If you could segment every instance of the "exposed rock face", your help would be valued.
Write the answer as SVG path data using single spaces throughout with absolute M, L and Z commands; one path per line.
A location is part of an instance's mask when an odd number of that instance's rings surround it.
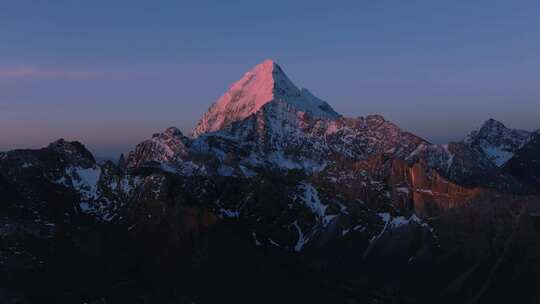
M 394 160 L 389 181 L 394 187 L 397 197 L 401 198 L 404 202 L 411 201 L 416 214 L 422 217 L 427 217 L 435 215 L 443 211 L 473 202 L 476 197 L 482 193 L 489 191 L 478 188 L 468 188 L 454 183 L 441 176 L 436 170 L 432 170 L 421 161 L 409 166 L 406 162 L 399 160 Z M 407 203 L 402 204 L 407 205 Z
M 153 135 L 151 139 L 145 141 L 136 146 L 135 150 L 130 153 L 126 162 L 127 168 L 134 168 L 149 164 L 172 163 L 181 163 L 188 155 L 188 147 L 191 140 L 183 135 L 179 129 L 172 127 L 166 130 L 162 133 L 157 133 Z
M 50 144 L 47 149 L 54 153 L 56 153 L 64 159 L 63 161 L 66 162 L 71 163 L 72 165 L 91 166 L 95 165 L 96 161 L 92 154 L 81 143 L 76 141 L 70 142 L 61 139 Z
M 389 158 L 404 158 L 411 154 L 419 145 L 428 143 L 424 139 L 403 130 L 394 124 L 386 120 L 381 115 L 371 115 L 366 117 L 350 118 L 341 118 L 329 124 L 324 130 L 325 138 L 331 147 L 332 153 L 344 157 L 356 160 L 360 160 L 370 158 L 376 156 L 381 156 Z
M 50 144 L 48 147 L 37 150 L 17 150 L 0 153 L 0 159 L 9 171 L 17 169 L 28 169 L 34 167 L 45 170 L 47 175 L 54 175 L 55 171 L 60 168 L 62 169 L 71 166 L 86 168 L 94 167 L 96 162 L 92 154 L 79 142 L 69 142 L 61 139 Z
M 457 184 L 471 188 L 480 187 L 506 192 L 523 193 L 529 191 L 526 186 L 521 183 L 513 176 L 504 172 L 493 162 L 492 158 L 483 151 L 478 145 L 463 142 L 454 142 L 447 145 L 421 145 L 413 152 L 406 159 L 409 164 L 413 164 L 419 161 L 423 161 L 428 168 L 434 169 L 445 178 Z
M 118 161 L 118 168 L 121 170 L 125 170 L 127 167 L 127 160 L 125 158 L 124 154 L 122 153 L 119 158 Z
M 520 149 L 515 154 L 504 166 L 504 171 L 509 173 L 529 185 L 532 189 L 536 189 L 536 192 L 540 192 L 540 131 L 536 131 L 531 137 L 531 140 Z
M 464 142 L 480 148 L 497 167 L 503 166 L 514 154 L 518 150 L 530 140 L 531 132 L 520 130 L 510 129 L 500 122 L 493 119 L 488 119 L 478 131 L 471 132 L 464 141 Z
M 426 142 L 422 139 L 406 132 L 379 116 L 372 116 L 350 119 L 341 117 L 334 120 L 312 117 L 296 110 L 287 104 L 279 102 L 266 105 L 256 114 L 241 122 L 235 123 L 222 131 L 206 134 L 196 139 L 192 145 L 194 154 L 210 154 L 225 155 L 232 152 L 240 165 L 251 169 L 268 166 L 286 169 L 292 169 L 296 168 L 312 171 L 320 171 L 331 162 L 336 159 L 345 159 L 349 161 L 355 161 L 366 160 L 376 155 L 383 155 L 388 158 L 397 157 L 404 157 L 416 149 L 419 144 Z
M 75 190 L 91 192 L 95 186 L 94 182 L 99 173 L 100 169 L 91 153 L 79 142 L 68 142 L 62 139 L 52 143 L 48 147 L 37 150 L 16 150 L 4 153 L 0 153 L 0 162 L 1 174 L 5 180 L 10 180 L 17 181 L 17 188 L 28 186 L 34 188 L 31 184 L 39 181 L 44 184 L 59 184 L 68 186 Z

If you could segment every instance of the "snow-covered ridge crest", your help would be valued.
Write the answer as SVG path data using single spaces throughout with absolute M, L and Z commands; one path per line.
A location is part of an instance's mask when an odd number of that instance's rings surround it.
M 227 92 L 214 104 L 209 109 L 204 115 L 192 133 L 193 137 L 197 137 L 202 134 L 223 129 L 234 122 L 242 120 L 257 112 L 265 105 L 271 102 L 276 101 L 286 102 L 298 110 L 306 113 L 315 117 L 332 118 L 336 118 L 341 116 L 333 110 L 329 104 L 311 94 L 307 89 L 299 89 L 290 81 L 281 68 L 281 67 L 271 60 L 266 60 L 244 75 L 240 80 L 233 84 Z

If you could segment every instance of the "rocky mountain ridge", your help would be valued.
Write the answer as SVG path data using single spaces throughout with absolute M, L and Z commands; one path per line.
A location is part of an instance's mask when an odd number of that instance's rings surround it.
M 310 295 L 321 302 L 380 303 L 432 303 L 434 298 L 450 304 L 478 298 L 490 304 L 496 298 L 509 299 L 499 284 L 515 284 L 515 280 L 538 283 L 533 271 L 540 270 L 540 242 L 537 215 L 540 211 L 538 156 L 540 133 L 508 129 L 492 119 L 462 141 L 438 146 L 402 129 L 378 115 L 350 118 L 338 114 L 326 103 L 294 85 L 275 62 L 266 61 L 247 74 L 210 108 L 189 138 L 174 126 L 145 140 L 116 165 L 112 162 L 98 163 L 81 143 L 60 140 L 40 150 L 17 150 L 0 154 L 0 194 L 4 216 L 0 221 L 0 278 L 0 301 L 4 285 L 36 302 L 81 302 L 103 298 L 117 304 L 135 296 L 164 303 L 216 303 L 213 293 L 225 296 L 224 302 L 253 302 L 252 295 L 273 294 L 267 286 L 277 286 L 291 295 L 290 302 L 301 302 Z M 17 289 L 27 277 L 64 283 Z M 537 296 L 530 285 L 514 286 L 524 303 Z M 93 261 L 95 267 L 80 270 L 80 260 Z M 225 292 L 240 285 L 249 287 L 242 294 Z M 82 278 L 87 272 L 95 275 L 89 283 Z M 259 301 L 273 303 L 280 299 L 270 297 Z M 85 283 L 69 284 L 71 276 Z M 239 274 L 235 279 L 225 275 L 231 271 Z M 9 280 L 21 272 L 23 279 Z M 258 286 L 253 277 L 265 282 Z M 313 291 L 313 283 L 322 288 Z M 16 265 L 26 265 L 28 272 Z
M 474 131 L 469 134 L 463 142 L 476 146 L 482 149 L 485 154 L 499 167 L 503 166 L 513 155 L 516 151 L 523 147 L 531 138 L 532 132 L 507 128 L 504 124 L 493 119 L 488 119 L 478 131 Z
M 486 121 L 478 131 L 471 132 L 463 141 L 442 145 L 436 145 L 401 129 L 378 115 L 354 118 L 347 118 L 332 111 L 318 114 L 313 104 L 319 104 L 324 109 L 332 109 L 327 103 L 318 103 L 319 99 L 307 101 L 290 96 L 299 96 L 300 92 L 290 81 L 279 66 L 269 59 L 256 67 L 231 87 L 229 91 L 210 108 L 194 131 L 196 138 L 188 138 L 179 133 L 178 140 L 183 143 L 176 152 L 175 147 L 167 148 L 169 154 L 175 154 L 173 158 L 168 157 L 158 150 L 149 154 L 144 152 L 153 150 L 146 142 L 139 145 L 130 155 L 128 166 L 132 168 L 152 164 L 161 164 L 181 174 L 252 176 L 258 171 L 270 168 L 321 171 L 339 161 L 353 163 L 364 162 L 377 155 L 385 159 L 382 175 L 387 174 L 391 159 L 404 159 L 411 165 L 421 160 L 429 167 L 448 179 L 464 186 L 494 188 L 501 191 L 528 191 L 520 182 L 500 169 L 505 162 L 531 138 L 531 132 L 508 129 L 503 124 L 492 119 Z M 169 136 L 166 132 L 161 134 L 164 147 L 168 147 Z M 216 124 L 206 130 L 211 115 L 215 121 L 228 122 Z M 240 114 L 235 107 L 248 108 Z M 233 99 L 232 94 L 239 98 Z

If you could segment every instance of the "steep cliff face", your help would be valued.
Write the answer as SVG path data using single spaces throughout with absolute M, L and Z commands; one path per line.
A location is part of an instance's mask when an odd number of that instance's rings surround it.
M 540 131 L 536 131 L 531 137 L 531 138 L 522 148 L 518 150 L 508 162 L 504 165 L 503 170 L 511 175 L 516 177 L 528 185 L 536 192 L 540 192 Z
M 416 214 L 423 217 L 427 217 L 435 215 L 439 212 L 443 211 L 473 202 L 480 194 L 489 191 L 481 188 L 469 188 L 456 184 L 441 176 L 437 171 L 430 168 L 421 161 L 416 163 L 411 166 L 404 161 L 400 160 L 393 160 L 389 182 L 394 188 L 394 195 L 401 201 L 403 206 L 412 206 Z
M 478 187 L 492 189 L 497 191 L 513 193 L 526 193 L 529 189 L 512 175 L 505 172 L 493 162 L 493 161 L 479 146 L 467 143 L 463 142 L 453 142 L 446 145 L 431 145 L 422 144 L 405 159 L 410 165 L 421 161 L 428 167 L 437 171 L 440 175 L 456 184 L 471 188 Z

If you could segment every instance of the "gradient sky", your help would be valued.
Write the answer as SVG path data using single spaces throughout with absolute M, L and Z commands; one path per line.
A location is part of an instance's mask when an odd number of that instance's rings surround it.
M 0 2 L 0 150 L 42 146 L 60 137 L 80 140 L 99 156 L 113 156 L 130 149 L 141 140 L 169 126 L 177 126 L 188 133 L 206 109 L 235 81 L 256 64 L 267 58 L 275 59 L 298 86 L 307 88 L 347 117 L 379 113 L 406 129 L 437 143 L 460 139 L 491 116 L 514 128 L 540 129 L 540 1 L 461 0 L 449 1 L 418 0 L 324 1 L 208 1 L 66 0 L 44 1 L 15 0 Z

